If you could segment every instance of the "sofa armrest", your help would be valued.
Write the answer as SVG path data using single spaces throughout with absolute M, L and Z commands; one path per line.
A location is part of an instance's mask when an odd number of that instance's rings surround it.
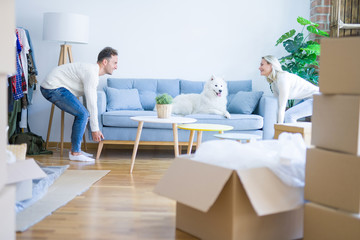
M 105 111 L 106 113 L 106 96 L 104 91 L 98 91 L 97 94 L 97 102 L 98 114 L 99 130 L 102 131 L 103 127 L 102 119 L 102 115 Z
M 105 111 L 106 113 L 106 96 L 104 91 L 97 91 L 97 101 L 98 117 L 99 129 L 102 133 L 103 129 L 102 115 Z M 89 124 L 88 125 L 88 130 L 89 140 L 92 141 L 92 135 L 91 130 Z
M 255 112 L 256 113 L 262 116 L 264 121 L 263 124 L 263 139 L 273 139 L 274 135 L 274 126 L 277 122 L 278 102 L 277 98 L 272 96 L 262 96 L 262 97 L 259 102 L 259 104 Z

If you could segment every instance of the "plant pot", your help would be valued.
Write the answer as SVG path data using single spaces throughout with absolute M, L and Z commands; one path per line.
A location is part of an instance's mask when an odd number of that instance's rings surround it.
M 171 116 L 172 108 L 172 104 L 156 104 L 157 114 L 158 118 L 170 118 Z

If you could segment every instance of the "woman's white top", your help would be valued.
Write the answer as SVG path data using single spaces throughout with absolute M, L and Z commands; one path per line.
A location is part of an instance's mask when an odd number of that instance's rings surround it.
M 271 85 L 272 91 L 273 89 L 274 96 L 278 98 L 278 116 L 277 123 L 284 123 L 284 118 L 287 102 L 290 99 L 301 99 L 312 98 L 313 94 L 319 92 L 319 87 L 318 87 L 304 79 L 294 74 L 286 72 L 277 72 L 277 79 L 272 81 Z
M 86 106 L 90 116 L 90 126 L 92 131 L 99 131 L 98 120 L 97 97 L 97 88 L 99 81 L 99 64 L 81 63 L 69 63 L 67 64 L 61 65 L 52 70 L 46 78 L 41 84 L 42 87 L 46 89 L 54 89 L 64 87 L 77 97 L 84 96 L 85 94 L 86 100 Z

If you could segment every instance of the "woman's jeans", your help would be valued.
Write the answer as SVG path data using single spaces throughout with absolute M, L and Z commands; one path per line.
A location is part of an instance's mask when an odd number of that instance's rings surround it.
M 309 98 L 292 107 L 285 112 L 284 122 L 287 123 L 293 123 L 297 121 L 299 119 L 305 117 L 311 116 L 313 111 L 313 98 Z
M 43 96 L 49 101 L 56 105 L 60 109 L 74 116 L 75 117 L 72 128 L 71 139 L 72 146 L 71 149 L 72 152 L 81 152 L 81 143 L 83 135 L 84 134 L 89 117 L 89 114 L 87 110 L 79 100 L 70 91 L 63 87 L 55 89 L 47 89 L 40 87 Z

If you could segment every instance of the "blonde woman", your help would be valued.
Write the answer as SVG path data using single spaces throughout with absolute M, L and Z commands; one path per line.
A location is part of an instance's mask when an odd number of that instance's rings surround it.
M 296 75 L 282 70 L 281 65 L 277 58 L 271 55 L 262 57 L 259 69 L 261 75 L 266 77 L 266 80 L 270 83 L 274 96 L 278 98 L 278 115 L 277 122 L 280 123 L 296 122 L 298 119 L 312 115 L 313 100 L 312 95 L 319 92 L 319 88 L 306 80 Z M 288 99 L 303 99 L 303 101 L 289 109 L 285 112 Z

